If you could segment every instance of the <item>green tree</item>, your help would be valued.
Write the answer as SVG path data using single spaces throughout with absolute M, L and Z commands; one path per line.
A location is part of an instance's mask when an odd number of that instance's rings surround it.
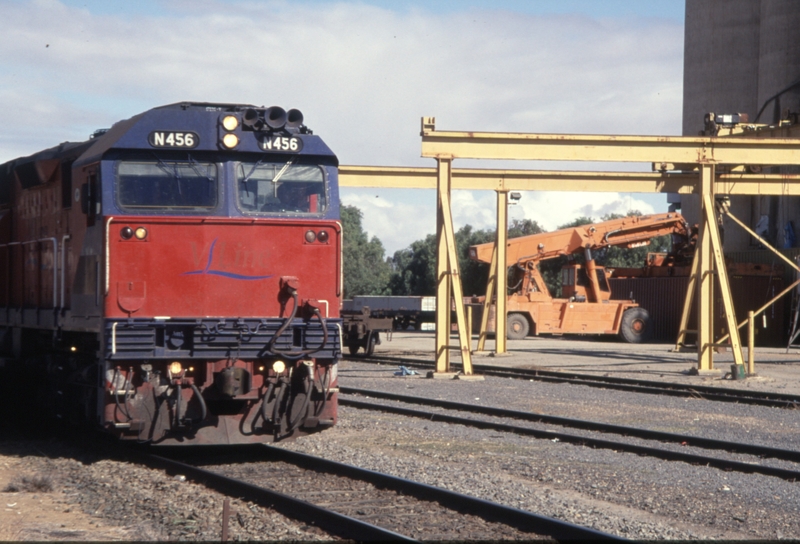
M 430 234 L 423 239 L 413 242 L 408 248 L 396 251 L 392 259 L 393 270 L 390 281 L 391 294 L 397 296 L 430 296 L 436 294 L 436 235 Z
M 436 294 L 436 235 L 430 234 L 425 239 L 416 241 L 408 248 L 396 252 L 391 260 L 394 268 L 390 284 L 392 294 L 400 296 L 405 295 L 430 296 Z M 463 294 L 467 296 L 473 295 L 484 296 L 488 277 L 488 265 L 469 260 L 469 246 L 495 241 L 495 230 L 473 230 L 472 225 L 466 225 L 455 233 L 460 275 L 462 282 Z M 509 226 L 509 237 L 515 237 L 544 231 L 537 222 L 530 220 L 516 220 Z
M 496 233 L 492 230 L 481 230 L 473 231 L 471 225 L 465 225 L 456 234 L 457 251 L 459 263 L 459 270 L 462 283 L 463 296 L 485 296 L 489 267 L 481 263 L 469 259 L 469 247 L 475 245 L 494 241 Z
M 634 248 L 626 248 L 618 246 L 611 246 L 598 251 L 595 257 L 599 265 L 609 268 L 639 268 L 645 266 L 647 254 L 653 252 L 669 252 L 671 249 L 671 237 L 668 235 L 652 238 L 648 245 Z M 601 221 L 606 221 L 625 217 L 638 216 L 643 215 L 637 210 L 633 210 L 628 212 L 625 216 L 618 214 L 607 214 L 601 217 Z
M 368 234 L 363 230 L 362 221 L 363 215 L 360 209 L 354 206 L 341 206 L 340 210 L 343 230 L 343 268 L 344 298 L 351 298 L 356 295 L 386 295 L 390 294 L 389 282 L 391 274 L 391 268 L 384 258 L 385 251 L 381 241 L 375 236 L 369 239 Z

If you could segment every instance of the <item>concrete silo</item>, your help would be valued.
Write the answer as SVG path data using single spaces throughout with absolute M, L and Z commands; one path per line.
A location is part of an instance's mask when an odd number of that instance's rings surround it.
M 793 84 L 800 81 L 800 0 L 686 0 L 684 67 L 683 135 L 696 135 L 703 127 L 704 113 L 748 113 L 752 122 L 764 104 L 778 93 L 785 92 L 766 106 L 758 122 L 769 123 L 777 120 L 782 110 L 800 111 L 800 86 L 786 91 Z M 787 244 L 786 225 L 791 221 L 796 229 L 800 229 L 800 199 L 795 197 L 737 197 L 732 200 L 732 212 L 754 229 L 757 225 L 766 230 L 766 238 L 778 248 Z M 730 251 L 753 249 L 756 245 L 752 238 L 726 219 L 725 224 L 725 250 Z M 684 196 L 681 200 L 682 212 L 691 223 L 699 221 L 699 202 L 696 196 Z

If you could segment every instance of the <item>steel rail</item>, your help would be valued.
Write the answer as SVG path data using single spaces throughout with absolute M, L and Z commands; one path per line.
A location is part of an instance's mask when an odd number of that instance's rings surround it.
M 800 463 L 800 452 L 754 445 L 737 443 L 699 437 L 567 418 L 445 401 L 343 387 L 340 391 L 339 404 L 356 408 L 384 411 L 434 421 L 439 421 L 532 436 L 551 440 L 555 438 L 565 442 L 646 455 L 668 460 L 675 460 L 712 466 L 722 469 L 748 473 L 759 473 L 793 481 L 800 480 L 800 471 L 760 465 L 650 447 L 547 430 L 541 430 L 501 423 L 466 418 L 344 398 L 340 395 L 362 395 L 473 413 L 478 413 L 495 417 L 514 418 L 528 421 L 623 435 L 652 440 L 677 443 L 683 445 L 770 457 Z
M 392 531 L 331 511 L 284 494 L 221 475 L 210 471 L 161 456 L 147 455 L 143 458 L 149 466 L 157 467 L 172 473 L 179 473 L 196 482 L 227 495 L 235 496 L 274 510 L 290 518 L 314 525 L 331 534 L 346 539 L 357 541 L 372 540 L 417 542 L 416 540 Z
M 800 408 L 800 396 L 772 392 L 744 391 L 735 389 L 709 386 L 680 384 L 672 382 L 663 382 L 606 376 L 599 376 L 568 372 L 533 369 L 505 368 L 489 365 L 473 365 L 473 369 L 487 375 L 502 377 L 512 377 L 559 383 L 565 383 L 651 394 L 656 394 L 703 399 L 712 401 L 748 404 L 784 408 Z M 363 358 L 359 357 L 347 359 L 356 362 L 388 362 L 423 368 L 433 368 L 434 364 L 428 360 L 372 356 Z M 459 367 L 457 363 L 451 366 Z
M 677 384 L 670 382 L 662 382 L 605 376 L 597 376 L 575 373 L 520 369 L 491 369 L 487 367 L 481 369 L 489 374 L 500 377 L 514 377 L 524 379 L 534 379 L 554 383 L 566 383 L 649 394 L 694 398 L 718 402 L 728 402 L 782 408 L 797 408 L 800 404 L 800 397 L 776 393 L 738 390 L 719 387 Z
M 273 458 L 312 470 L 323 471 L 369 482 L 378 487 L 387 488 L 425 500 L 433 500 L 448 508 L 514 527 L 523 531 L 547 535 L 556 540 L 596 540 L 627 541 L 627 539 L 578 525 L 478 498 L 422 483 L 305 454 L 261 444 Z

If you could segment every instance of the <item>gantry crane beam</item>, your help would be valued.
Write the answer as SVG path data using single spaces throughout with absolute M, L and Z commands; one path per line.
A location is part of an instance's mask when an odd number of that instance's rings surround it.
M 779 165 L 800 164 L 800 139 L 795 138 L 717 137 L 645 136 L 505 133 L 436 131 L 434 118 L 423 118 L 422 141 L 422 156 L 438 159 L 490 159 L 612 162 L 634 162 L 674 164 L 697 164 L 704 163 L 734 165 Z
M 682 173 L 670 172 L 609 172 L 494 169 L 466 169 L 452 168 L 451 190 L 538 191 L 643 193 L 671 193 L 690 194 L 697 193 L 699 172 Z M 436 190 L 437 186 L 437 169 L 429 167 L 392 167 L 343 165 L 339 167 L 339 185 L 343 187 L 362 187 L 424 189 Z M 756 174 L 733 172 L 718 174 L 712 188 L 715 195 L 761 195 L 800 196 L 800 174 Z

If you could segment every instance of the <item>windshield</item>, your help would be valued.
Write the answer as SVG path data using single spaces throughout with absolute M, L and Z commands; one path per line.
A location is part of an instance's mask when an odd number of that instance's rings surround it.
M 319 166 L 295 165 L 290 161 L 286 163 L 264 163 L 260 162 L 240 163 L 237 170 L 237 181 L 240 209 L 245 212 L 280 213 L 323 213 L 327 208 L 327 199 L 323 171 Z
M 156 159 L 136 161 L 119 161 L 117 171 L 117 196 L 119 204 L 123 208 L 166 210 L 177 212 L 207 211 L 216 207 L 218 202 L 217 177 L 217 165 L 209 162 L 198 162 L 190 159 L 185 161 L 168 161 Z

